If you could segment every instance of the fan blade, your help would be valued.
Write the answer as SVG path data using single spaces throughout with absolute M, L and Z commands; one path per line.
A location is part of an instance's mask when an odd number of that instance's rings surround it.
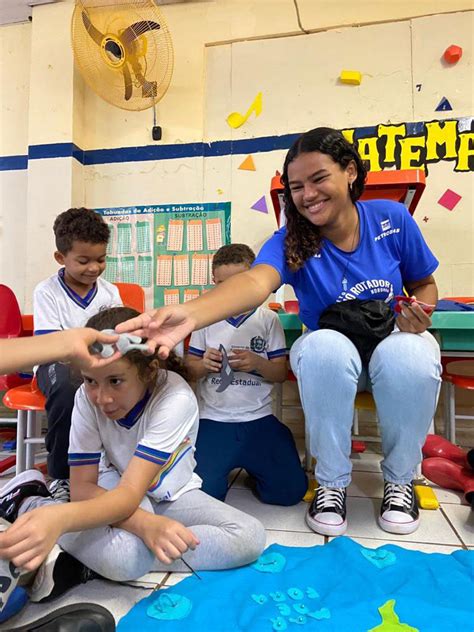
M 125 92 L 124 97 L 126 101 L 130 100 L 130 99 L 132 95 L 133 86 L 130 71 L 129 71 L 127 63 L 125 63 L 122 68 L 124 79 L 125 88 Z
M 94 27 L 88 15 L 85 11 L 82 11 L 82 19 L 84 26 L 89 34 L 96 44 L 100 46 L 104 36 L 99 30 Z
M 150 21 L 141 21 L 133 24 L 125 29 L 121 35 L 120 38 L 124 46 L 128 47 L 132 42 L 144 33 L 151 30 L 158 30 L 162 27 L 156 22 Z

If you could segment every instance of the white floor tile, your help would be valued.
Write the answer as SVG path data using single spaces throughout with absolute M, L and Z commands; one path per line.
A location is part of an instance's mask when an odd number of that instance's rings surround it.
M 324 545 L 325 541 L 324 536 L 311 532 L 307 533 L 303 532 L 285 531 L 277 530 L 266 530 L 267 537 L 266 546 L 269 546 L 275 543 L 291 547 L 310 547 L 318 545 Z
M 467 505 L 467 501 L 465 501 L 463 493 L 439 487 L 433 483 L 429 483 L 435 493 L 438 500 L 441 504 Z
M 351 484 L 347 489 L 347 494 L 351 497 L 374 498 L 382 498 L 384 485 L 382 474 L 379 472 L 353 471 Z
M 448 545 L 428 543 L 424 542 L 392 541 L 389 539 L 377 539 L 358 537 L 353 537 L 352 539 L 367 548 L 371 548 L 373 549 L 381 547 L 387 544 L 394 544 L 403 548 L 411 550 L 416 550 L 428 553 L 440 553 L 449 554 L 462 548 L 461 546 L 457 547 Z M 413 534 L 414 537 L 417 534 Z
M 231 489 L 228 493 L 226 500 L 227 503 L 259 519 L 266 529 L 271 529 L 287 531 L 311 532 L 306 525 L 304 518 L 308 505 L 302 502 L 297 505 L 290 507 L 284 507 L 272 505 L 267 505 L 260 502 L 250 491 L 241 489 Z
M 469 546 L 474 546 L 474 512 L 470 506 L 444 505 L 443 509 L 454 528 L 462 539 L 463 543 Z
M 460 546 L 461 542 L 440 510 L 432 511 L 420 511 L 420 525 L 416 532 L 407 536 L 403 535 L 387 534 L 379 527 L 376 520 L 380 509 L 380 500 L 365 498 L 348 497 L 347 502 L 347 511 L 348 527 L 346 535 L 350 537 L 381 538 L 386 538 L 392 541 L 410 541 L 445 544 L 455 546 Z M 457 509 L 456 505 L 450 507 Z
M 135 587 L 148 587 L 154 589 L 157 585 L 161 584 L 164 579 L 168 574 L 164 572 L 151 572 L 133 581 L 127 582 L 125 584 Z
M 381 472 L 380 463 L 382 455 L 371 452 L 366 452 L 358 454 L 353 454 L 351 458 L 353 469 L 353 471 L 378 472 Z

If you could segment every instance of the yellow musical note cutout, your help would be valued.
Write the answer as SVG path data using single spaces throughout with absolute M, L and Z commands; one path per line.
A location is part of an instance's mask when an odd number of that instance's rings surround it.
M 252 112 L 255 112 L 256 117 L 260 115 L 262 111 L 262 94 L 263 93 L 259 92 L 244 116 L 238 112 L 233 112 L 229 114 L 226 120 L 229 126 L 236 129 L 243 125 L 247 120 Z

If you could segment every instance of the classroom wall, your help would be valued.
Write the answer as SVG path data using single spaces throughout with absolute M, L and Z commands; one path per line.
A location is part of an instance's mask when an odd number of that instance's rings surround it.
M 252 211 L 250 206 L 269 190 L 271 176 L 282 166 L 285 148 L 261 151 L 263 138 L 297 133 L 322 123 L 344 128 L 472 116 L 472 13 L 470 0 L 356 3 L 315 0 L 298 0 L 300 28 L 293 0 L 227 0 L 192 2 L 161 7 L 172 33 L 175 52 L 175 70 L 169 91 L 157 106 L 158 122 L 164 129 L 161 143 L 151 141 L 152 111 L 129 112 L 112 107 L 92 93 L 75 69 L 69 43 L 69 26 L 74 4 L 69 1 L 34 8 L 33 22 L 0 28 L 1 125 L 0 134 L 0 279 L 13 287 L 25 309 L 31 308 L 31 293 L 36 283 L 55 270 L 51 227 L 55 216 L 72 204 L 102 207 L 231 200 L 233 241 L 244 241 L 257 249 L 276 226 L 267 194 L 268 214 Z M 415 216 L 441 263 L 438 279 L 442 293 L 474 293 L 472 187 L 470 173 L 455 173 L 451 161 L 430 165 L 427 188 Z M 166 146 L 246 140 L 256 139 L 255 173 L 237 169 L 246 155 L 230 148 L 225 156 L 202 151 L 175 159 L 166 155 Z M 224 120 L 231 111 L 245 111 L 258 91 L 263 93 L 263 113 L 257 118 L 251 117 L 240 130 L 231 130 Z M 84 165 L 76 151 L 119 148 L 120 161 Z M 439 61 L 443 51 L 451 42 L 464 46 L 464 55 L 457 67 L 447 68 Z M 361 87 L 337 85 L 337 75 L 344 66 L 364 72 Z M 451 214 L 437 204 L 438 197 L 448 187 L 464 197 Z M 160 160 L 148 160 L 144 149 L 137 161 L 127 159 L 127 148 L 140 148 L 164 146 Z M 433 112 L 442 95 L 453 101 L 453 112 Z M 423 86 L 419 94 L 414 86 L 419 82 Z

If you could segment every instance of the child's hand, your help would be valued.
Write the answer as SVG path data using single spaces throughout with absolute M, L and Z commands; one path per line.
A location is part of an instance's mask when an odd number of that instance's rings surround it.
M 204 366 L 208 373 L 220 373 L 222 366 L 222 353 L 214 348 L 207 348 L 202 358 Z
M 237 371 L 250 372 L 258 370 L 262 358 L 257 354 L 251 351 L 245 350 L 239 350 L 235 349 L 229 357 L 229 363 L 232 369 Z
M 0 558 L 11 560 L 16 567 L 30 571 L 37 569 L 45 559 L 63 532 L 60 507 L 51 505 L 35 509 L 21 516 L 5 531 L 0 534 Z
M 74 362 L 80 369 L 85 370 L 105 366 L 115 361 L 121 357 L 121 353 L 117 350 L 110 358 L 104 358 L 98 354 L 91 354 L 90 347 L 97 342 L 108 344 L 115 343 L 118 339 L 118 335 L 111 335 L 103 333 L 91 328 L 78 328 L 64 331 L 62 335 L 66 337 L 66 347 L 68 359 Z
M 160 561 L 165 564 L 171 564 L 174 560 L 178 559 L 189 549 L 194 550 L 199 543 L 199 541 L 194 534 L 180 523 L 167 517 L 149 514 L 147 517 L 145 526 L 140 534 L 147 547 L 151 550 Z

